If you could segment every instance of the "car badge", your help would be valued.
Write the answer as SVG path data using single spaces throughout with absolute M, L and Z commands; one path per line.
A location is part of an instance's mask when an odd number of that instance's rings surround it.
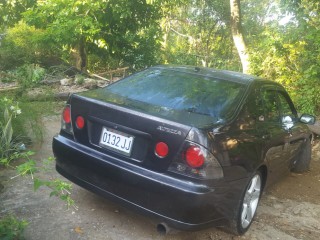
M 158 125 L 157 130 L 168 133 L 178 135 L 182 135 L 182 132 L 179 130 L 177 130 L 169 128 L 163 126 L 159 126 Z

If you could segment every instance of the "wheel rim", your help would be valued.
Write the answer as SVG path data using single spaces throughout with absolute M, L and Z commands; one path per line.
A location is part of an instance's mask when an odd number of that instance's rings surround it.
M 250 224 L 253 218 L 257 208 L 260 196 L 261 186 L 261 178 L 259 174 L 256 174 L 251 180 L 251 181 L 246 190 L 246 192 L 243 200 L 241 216 L 241 223 L 243 229 L 247 228 Z

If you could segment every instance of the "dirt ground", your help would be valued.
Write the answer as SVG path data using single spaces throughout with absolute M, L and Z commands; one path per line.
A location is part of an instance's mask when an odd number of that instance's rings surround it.
M 185 240 L 236 239 L 279 239 L 283 240 L 298 239 L 319 239 L 320 228 L 320 142 L 316 141 L 313 150 L 313 157 L 310 171 L 303 174 L 291 174 L 276 185 L 267 190 L 263 195 L 258 209 L 257 216 L 250 229 L 244 236 L 236 237 L 214 228 L 204 230 L 196 232 L 178 232 L 164 236 L 157 234 L 155 223 L 149 218 L 133 212 L 74 185 L 72 195 L 76 202 L 78 210 L 66 208 L 64 202 L 54 197 L 49 197 L 50 190 L 44 187 L 35 192 L 33 190 L 33 183 L 31 179 L 18 177 L 11 180 L 10 177 L 17 175 L 14 170 L 0 170 L 0 183 L 4 186 L 0 191 L 0 217 L 10 213 L 15 215 L 19 218 L 27 220 L 29 224 L 24 233 L 25 240 L 52 240 L 95 239 L 99 240 L 160 239 Z M 60 127 L 60 116 L 45 119 L 46 134 L 45 141 L 34 158 L 39 161 L 52 155 L 51 146 L 52 136 L 58 132 Z M 56 172 L 52 163 L 51 170 L 47 173 L 41 173 L 44 178 L 50 179 L 61 178 Z

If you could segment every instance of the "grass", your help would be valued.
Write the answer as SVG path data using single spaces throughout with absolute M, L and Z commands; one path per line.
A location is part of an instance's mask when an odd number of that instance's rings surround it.
M 44 136 L 43 129 L 43 118 L 54 115 L 60 114 L 60 111 L 63 107 L 64 103 L 51 101 L 38 102 L 34 101 L 32 102 L 20 102 L 20 107 L 22 111 L 20 118 L 17 118 L 13 123 L 16 130 L 20 132 L 25 136 L 30 136 L 34 141 L 38 142 L 42 142 Z M 24 131 L 29 130 L 29 133 Z

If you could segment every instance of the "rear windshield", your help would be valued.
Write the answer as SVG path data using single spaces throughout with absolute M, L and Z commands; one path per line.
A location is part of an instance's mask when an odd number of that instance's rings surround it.
M 153 105 L 172 110 L 184 111 L 202 115 L 210 116 L 216 119 L 223 118 L 229 113 L 232 113 L 237 106 L 240 98 L 244 90 L 246 85 L 236 82 L 221 80 L 197 74 L 175 71 L 171 69 L 148 69 L 148 70 L 132 75 L 127 78 L 107 87 L 107 90 L 113 93 L 129 99 Z

